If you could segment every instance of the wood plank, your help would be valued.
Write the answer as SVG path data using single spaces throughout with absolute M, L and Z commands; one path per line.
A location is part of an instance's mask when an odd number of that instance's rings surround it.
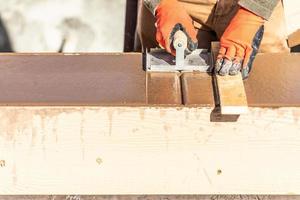
M 5 160 L 5 167 L 0 167 L 0 194 L 127 194 L 282 194 L 300 194 L 300 169 L 297 161 L 300 151 L 300 108 L 280 108 L 276 109 L 260 108 L 251 108 L 247 114 L 241 115 L 239 121 L 235 123 L 213 123 L 209 121 L 211 108 L 154 108 L 132 107 L 0 107 L 0 160 Z
M 216 88 L 218 93 L 220 106 L 221 108 L 221 114 L 226 115 L 237 115 L 244 114 L 248 112 L 248 106 L 246 94 L 243 82 L 241 73 L 236 74 L 238 75 L 232 76 L 224 76 L 216 75 L 216 81 L 217 85 Z M 216 57 L 219 51 L 219 42 L 212 42 L 212 47 L 211 47 L 213 63 L 215 63 Z

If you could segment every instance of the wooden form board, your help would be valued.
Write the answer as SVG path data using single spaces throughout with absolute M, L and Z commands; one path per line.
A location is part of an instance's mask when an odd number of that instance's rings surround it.
M 300 194 L 300 170 L 298 158 L 300 153 L 300 108 L 251 108 L 247 114 L 241 115 L 239 121 L 234 123 L 217 123 L 208 121 L 213 108 L 178 108 L 110 107 L 0 107 L 0 159 L 2 164 L 0 168 L 0 194 Z
M 238 74 L 234 76 L 224 76 L 216 75 L 216 81 L 217 85 L 216 86 L 218 94 L 217 94 L 221 109 L 221 114 L 226 115 L 236 115 L 243 114 L 248 112 L 248 106 L 246 94 L 242 77 L 241 73 Z M 212 42 L 211 46 L 212 58 L 213 62 L 211 63 L 215 63 L 216 57 L 219 51 L 219 42 Z

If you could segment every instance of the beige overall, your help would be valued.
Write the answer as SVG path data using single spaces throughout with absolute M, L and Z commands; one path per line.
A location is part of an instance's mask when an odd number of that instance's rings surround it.
M 198 32 L 198 36 L 199 48 L 209 48 L 211 41 L 216 41 L 220 38 L 233 17 L 239 8 L 238 4 L 238 0 L 178 0 L 184 7 L 193 20 L 194 25 Z M 265 24 L 265 32 L 260 49 L 260 52 L 277 52 L 290 51 L 290 50 L 287 44 L 287 34 L 286 30 L 283 6 L 281 0 L 276 7 L 271 17 Z M 141 0 L 140 0 L 139 7 L 137 31 L 137 40 L 142 45 L 143 49 L 157 47 L 157 43 L 155 37 L 155 18 L 151 12 L 145 7 Z M 139 45 L 137 45 L 135 49 L 139 50 Z

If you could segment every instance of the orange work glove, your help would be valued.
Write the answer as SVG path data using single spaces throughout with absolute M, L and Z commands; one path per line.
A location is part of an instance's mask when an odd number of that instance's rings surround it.
M 245 76 L 242 72 L 244 78 L 248 77 L 248 74 L 250 71 L 252 63 L 257 52 L 263 35 L 263 29 L 264 19 L 247 10 L 243 8 L 240 8 L 237 13 L 231 21 L 229 25 L 222 36 L 220 40 L 220 50 L 217 58 L 216 65 L 216 72 L 220 75 L 236 75 L 242 69 L 246 69 Z
M 175 55 L 176 52 L 172 45 L 172 39 L 176 31 L 181 30 L 187 35 L 188 41 L 187 50 L 192 51 L 196 49 L 198 44 L 197 41 L 197 32 L 194 27 L 191 18 L 188 14 L 183 6 L 176 0 L 161 0 L 159 4 L 156 9 L 155 16 L 156 14 L 156 24 L 157 30 L 156 35 L 156 39 L 160 46 L 164 48 L 166 51 Z

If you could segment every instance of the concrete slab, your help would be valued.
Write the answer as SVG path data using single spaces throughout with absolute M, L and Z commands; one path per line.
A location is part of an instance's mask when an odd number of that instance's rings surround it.
M 289 107 L 293 106 L 297 107 L 300 106 L 300 91 L 299 72 L 300 54 L 280 53 L 272 53 L 268 54 L 258 54 L 253 66 L 253 70 L 251 73 L 249 78 L 244 82 L 248 103 L 249 106 L 254 107 Z M 192 106 L 215 105 L 212 96 L 213 93 L 211 85 L 212 84 L 210 75 L 204 74 L 194 74 L 191 73 L 182 75 L 183 95 L 185 105 Z
M 7 55 L 5 54 L 0 56 L 0 104 L 3 105 L 141 105 L 145 105 L 146 101 L 146 81 L 145 74 L 141 67 L 142 65 L 142 59 L 141 54 L 90 54 L 74 55 L 52 54 L 45 55 L 41 54 L 16 54 Z
M 0 59 L 0 105 L 7 105 L 115 105 L 119 106 L 126 105 L 131 106 L 138 105 L 181 106 L 214 107 L 214 103 L 211 75 L 203 73 L 156 73 L 146 74 L 142 67 L 142 54 L 134 54 L 129 54 L 56 54 L 1 54 Z M 300 54 L 278 53 L 280 54 L 259 54 L 255 60 L 253 70 L 248 80 L 244 81 L 249 107 L 300 107 L 300 84 L 298 78 Z
M 185 105 L 190 106 L 214 106 L 214 101 L 212 85 L 212 76 L 206 73 L 184 73 L 181 77 L 183 96 L 183 101 Z
M 160 73 L 150 72 L 152 73 L 147 73 L 147 103 L 151 105 L 178 105 L 178 106 L 182 104 L 181 84 L 180 81 L 180 73 Z
M 299 75 L 300 65 L 299 67 L 300 59 L 300 54 L 280 53 L 275 53 L 271 54 L 259 54 L 256 58 L 253 69 L 249 78 L 249 79 L 244 82 L 247 95 L 248 103 L 250 106 L 267 107 L 271 107 L 300 106 L 300 88 Z

